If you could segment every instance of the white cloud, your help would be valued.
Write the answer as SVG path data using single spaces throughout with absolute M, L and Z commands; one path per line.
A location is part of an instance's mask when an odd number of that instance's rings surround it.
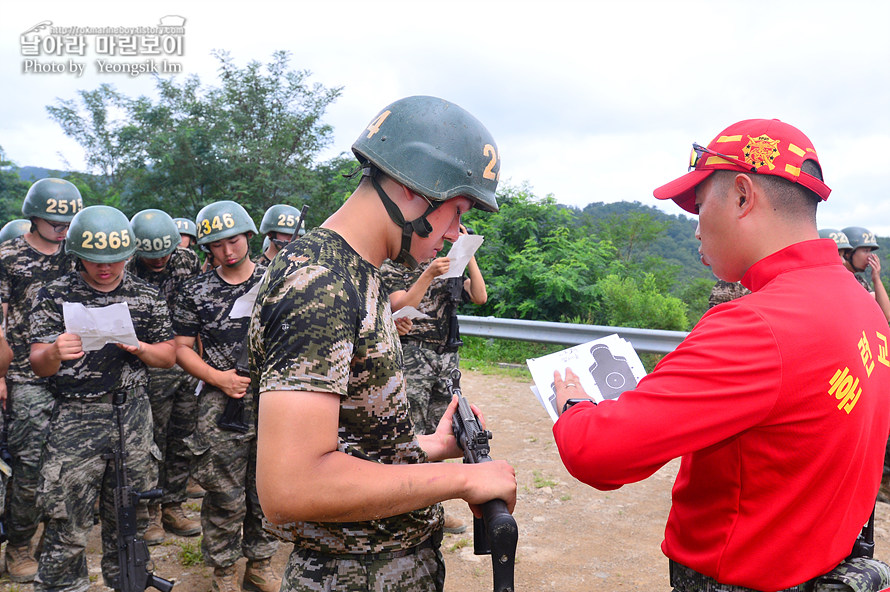
M 345 87 L 341 98 L 328 109 L 327 122 L 334 126 L 334 143 L 321 157 L 327 158 L 348 150 L 359 131 L 384 104 L 408 94 L 434 94 L 461 104 L 486 124 L 497 140 L 503 157 L 503 177 L 530 183 L 540 195 L 553 193 L 560 202 L 582 206 L 592 200 L 630 199 L 650 203 L 653 188 L 684 173 L 690 143 L 708 141 L 731 122 L 752 117 L 778 117 L 803 129 L 818 148 L 833 196 L 820 210 L 820 224 L 839 226 L 868 222 L 879 234 L 890 235 L 890 218 L 883 195 L 890 180 L 879 150 L 890 142 L 890 38 L 884 29 L 890 18 L 890 4 L 865 0 L 716 3 L 689 0 L 543 1 L 453 0 L 449 2 L 383 1 L 255 2 L 182 3 L 48 2 L 13 5 L 0 24 L 0 82 L 6 91 L 0 95 L 0 146 L 19 164 L 62 166 L 55 154 L 60 148 L 71 163 L 83 162 L 78 149 L 45 114 L 45 105 L 108 81 L 131 96 L 153 91 L 150 78 L 100 75 L 89 69 L 83 77 L 22 74 L 18 34 L 45 18 L 64 25 L 121 26 L 152 24 L 167 13 L 186 17 L 186 48 L 181 60 L 186 74 L 198 74 L 205 83 L 215 83 L 216 64 L 209 51 L 228 48 L 236 62 L 267 61 L 276 48 L 293 52 L 292 66 L 313 71 L 312 82 Z M 675 214 L 672 204 L 654 204 Z

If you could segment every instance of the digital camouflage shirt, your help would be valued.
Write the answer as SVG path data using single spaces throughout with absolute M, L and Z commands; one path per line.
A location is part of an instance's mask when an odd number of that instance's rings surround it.
M 29 319 L 37 292 L 41 288 L 75 268 L 76 258 L 65 253 L 64 243 L 61 244 L 57 253 L 53 255 L 45 255 L 28 244 L 23 235 L 0 244 L 0 301 L 8 305 L 7 322 L 7 338 L 14 352 L 14 357 L 7 374 L 8 380 L 18 383 L 31 383 L 44 380 L 37 377 L 32 371 L 29 360 L 31 339 L 29 335 L 30 325 Z
M 135 257 L 128 262 L 127 270 L 157 288 L 161 296 L 167 303 L 168 307 L 172 310 L 175 298 L 183 282 L 200 274 L 201 264 L 197 254 L 190 249 L 178 247 L 172 252 L 170 259 L 164 269 L 160 271 L 155 271 L 144 265 L 140 258 Z
M 411 332 L 404 338 L 444 345 L 447 341 L 449 329 L 449 318 L 448 314 L 450 299 L 449 283 L 456 281 L 464 282 L 464 278 L 446 279 L 434 278 L 417 309 L 421 312 L 431 317 L 431 319 L 415 319 L 412 324 Z M 428 267 L 432 260 L 423 263 L 414 270 L 410 270 L 403 265 L 386 260 L 380 268 L 380 272 L 385 284 L 385 290 L 387 294 L 397 291 L 406 291 L 417 282 L 424 270 Z
M 127 303 L 137 338 L 141 341 L 152 344 L 171 340 L 173 336 L 167 307 L 155 288 L 126 272 L 120 285 L 111 292 L 101 292 L 89 286 L 78 271 L 72 271 L 41 289 L 38 293 L 30 324 L 31 338 L 34 343 L 52 343 L 64 330 L 63 302 L 79 303 L 89 308 L 99 308 L 122 302 Z M 61 362 L 60 370 L 49 379 L 49 387 L 54 394 L 68 398 L 96 399 L 105 394 L 130 390 L 137 386 L 145 386 L 148 380 L 147 367 L 138 357 L 120 348 L 115 344 L 106 344 L 102 349 L 87 352 L 79 359 Z
M 728 302 L 745 295 L 750 294 L 750 290 L 746 289 L 740 282 L 728 282 L 718 279 L 713 288 L 709 296 L 709 309 L 723 303 Z
M 408 403 L 401 366 L 402 355 L 387 293 L 383 289 L 378 270 L 354 251 L 338 233 L 319 227 L 285 248 L 270 265 L 259 294 L 251 323 L 250 336 L 252 375 L 258 378 L 258 391 L 312 391 L 334 393 L 341 397 L 337 450 L 368 461 L 389 464 L 410 464 L 428 461 L 416 438 L 408 413 Z M 427 539 L 439 525 L 442 516 L 438 505 L 400 515 L 366 522 L 340 523 L 293 523 L 275 530 L 300 548 L 331 554 L 384 552 L 411 547 Z
M 206 272 L 183 283 L 182 288 L 176 299 L 173 311 L 173 328 L 176 335 L 201 338 L 204 353 L 203 358 L 206 363 L 218 370 L 226 371 L 235 368 L 235 349 L 243 346 L 247 331 L 249 316 L 234 318 L 229 317 L 236 300 L 249 292 L 261 280 L 265 269 L 257 265 L 252 275 L 247 281 L 234 285 L 228 283 L 221 278 L 215 269 Z

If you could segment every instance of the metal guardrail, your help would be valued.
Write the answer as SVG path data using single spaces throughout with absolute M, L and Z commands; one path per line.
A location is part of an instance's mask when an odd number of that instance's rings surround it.
M 458 315 L 461 335 L 558 344 L 569 346 L 577 345 L 612 334 L 617 334 L 631 343 L 636 351 L 664 354 L 674 350 L 687 336 L 688 332 L 645 329 L 537 321 Z

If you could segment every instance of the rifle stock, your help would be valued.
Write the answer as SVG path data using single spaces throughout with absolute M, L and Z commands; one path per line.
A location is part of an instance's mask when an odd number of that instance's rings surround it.
M 175 582 L 154 575 L 148 568 L 151 560 L 147 545 L 137 532 L 137 512 L 139 500 L 156 498 L 164 494 L 162 489 L 153 489 L 146 492 L 137 492 L 128 484 L 124 430 L 122 416 L 122 407 L 126 400 L 126 393 L 115 393 L 113 400 L 114 411 L 119 435 L 119 445 L 102 457 L 113 461 L 115 476 L 114 502 L 117 515 L 117 534 L 119 575 L 111 586 L 119 592 L 143 592 L 149 585 L 163 592 L 171 592 Z
M 493 592 L 514 592 L 514 576 L 515 554 L 518 541 L 518 528 L 514 518 L 509 512 L 505 500 L 493 499 L 481 505 L 482 519 L 474 519 L 474 553 L 478 555 L 492 554 Z M 460 371 L 455 368 L 446 382 L 450 394 L 458 396 L 458 408 L 452 419 L 453 432 L 464 454 L 464 463 L 491 462 L 489 442 L 493 433 L 482 428 L 468 401 L 462 394 L 459 387 Z

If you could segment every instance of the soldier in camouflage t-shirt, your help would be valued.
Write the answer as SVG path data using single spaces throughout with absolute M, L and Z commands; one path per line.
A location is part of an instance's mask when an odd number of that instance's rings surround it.
M 75 268 L 75 259 L 66 253 L 64 241 L 71 219 L 83 206 L 79 191 L 73 184 L 62 179 L 46 178 L 35 182 L 28 191 L 22 206 L 23 216 L 31 221 L 30 230 L 24 235 L 0 244 L 0 299 L 6 312 L 7 336 L 14 353 L 13 361 L 6 376 L 6 386 L 9 392 L 10 422 L 8 433 L 9 448 L 13 458 L 13 477 L 10 488 L 7 525 L 9 541 L 6 548 L 7 568 L 11 581 L 19 583 L 32 581 L 38 567 L 28 548 L 42 518 L 35 500 L 41 452 L 54 401 L 45 380 L 34 375 L 29 362 L 30 345 L 29 318 L 37 290 Z M 6 389 L 1 393 L 5 399 Z
M 93 523 L 93 511 L 97 498 L 100 504 L 103 578 L 107 587 L 119 587 L 117 520 L 114 498 L 115 477 L 106 454 L 124 445 L 129 483 L 138 491 L 147 491 L 157 483 L 157 463 L 161 456 L 152 439 L 150 407 L 146 391 L 148 380 L 147 366 L 172 367 L 176 357 L 167 304 L 160 298 L 156 289 L 125 271 L 126 259 L 132 255 L 132 233 L 126 216 L 109 206 L 91 206 L 79 212 L 72 221 L 68 249 L 80 258 L 80 270 L 70 272 L 39 291 L 30 322 L 31 362 L 36 374 L 47 378 L 56 403 L 45 442 L 37 501 L 47 520 L 34 590 L 87 589 L 89 582 L 84 549 Z M 138 340 L 136 346 L 109 342 L 97 350 L 85 351 L 80 335 L 67 332 L 64 306 L 67 302 L 93 309 L 125 304 Z M 142 531 L 147 523 L 139 520 Z M 120 442 L 122 429 L 125 442 Z
M 179 365 L 204 383 L 199 388 L 197 423 L 186 443 L 194 456 L 193 477 L 206 491 L 202 505 L 201 519 L 203 532 L 202 551 L 205 563 L 215 568 L 211 588 L 217 592 L 232 592 L 236 589 L 235 564 L 243 555 L 248 559 L 243 582 L 244 589 L 262 592 L 278 592 L 279 578 L 272 572 L 270 559 L 277 550 L 278 540 L 262 528 L 262 512 L 256 495 L 256 417 L 254 396 L 249 379 L 237 371 L 238 351 L 245 346 L 249 316 L 264 269 L 250 261 L 248 241 L 257 228 L 243 207 L 230 200 L 207 205 L 197 216 L 199 246 L 206 247 L 220 263 L 218 267 L 184 283 L 174 305 L 173 320 Z M 228 405 L 235 405 L 236 401 L 244 402 L 239 418 L 234 422 L 222 421 Z M 192 348 L 199 337 L 202 345 L 203 358 Z M 234 424 L 241 422 L 240 431 Z
M 502 461 L 473 464 L 436 462 L 461 455 L 451 430 L 452 403 L 432 435 L 415 435 L 409 416 L 398 336 L 378 268 L 386 258 L 412 265 L 435 256 L 445 240 L 456 241 L 461 214 L 474 206 L 496 212 L 494 192 L 499 161 L 493 139 L 477 119 L 455 104 L 432 97 L 410 97 L 391 104 L 377 115 L 352 148 L 365 168 L 357 189 L 323 225 L 282 249 L 267 270 L 250 323 L 251 369 L 260 393 L 258 437 L 257 486 L 270 527 L 294 544 L 281 585 L 282 592 L 376 590 L 380 592 L 425 592 L 443 589 L 445 573 L 441 553 L 441 513 L 438 502 L 459 497 L 475 505 L 499 497 L 512 509 L 517 485 L 512 467 Z
M 481 306 L 487 299 L 486 286 L 475 258 L 471 257 L 466 270 L 470 277 L 442 279 L 438 277 L 449 270 L 449 258 L 441 257 L 430 261 L 414 270 L 409 270 L 405 266 L 386 261 L 381 267 L 381 272 L 388 291 L 394 313 L 405 306 L 411 306 L 431 318 L 414 320 L 411 331 L 401 337 L 404 360 L 404 368 L 411 414 L 417 433 L 432 433 L 451 400 L 446 384 L 452 370 L 459 367 L 458 347 L 460 343 L 456 317 L 458 304 L 469 301 Z M 461 225 L 461 234 L 466 234 L 466 229 Z M 452 323 L 456 331 L 451 336 Z
M 187 517 L 181 507 L 186 498 L 186 488 L 190 472 L 191 455 L 184 441 L 193 430 L 196 417 L 196 399 L 194 395 L 197 380 L 178 366 L 168 369 L 150 369 L 149 395 L 151 403 L 155 439 L 163 458 L 159 474 L 159 485 L 164 491 L 162 498 L 149 503 L 150 525 L 145 535 L 146 542 L 153 545 L 164 541 L 165 529 L 179 536 L 197 536 L 201 531 L 200 523 Z M 191 249 L 173 246 L 170 252 L 159 257 L 137 255 L 128 264 L 129 271 L 157 288 L 172 313 L 174 301 L 184 281 L 197 276 L 200 272 L 200 259 Z M 140 212 L 131 221 L 138 239 L 142 232 L 149 241 L 155 228 L 147 224 L 140 224 Z M 175 222 L 162 211 L 145 211 L 157 214 L 174 234 L 178 233 Z M 142 251 L 143 255 L 161 254 Z

